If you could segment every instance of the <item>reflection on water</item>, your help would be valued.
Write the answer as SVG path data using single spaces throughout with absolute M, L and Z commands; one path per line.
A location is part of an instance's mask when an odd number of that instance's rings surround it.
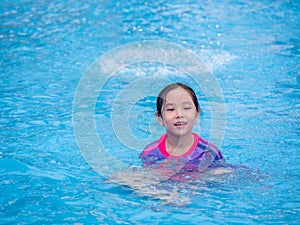
M 214 186 L 220 188 L 226 183 L 226 188 L 234 187 L 237 183 L 241 183 L 246 186 L 253 182 L 259 182 L 260 179 L 266 179 L 268 175 L 264 175 L 258 171 L 255 171 L 243 166 L 237 167 L 226 165 L 219 167 L 213 167 L 202 171 L 196 170 L 187 171 L 182 169 L 184 166 L 177 162 L 176 165 L 173 161 L 172 166 L 159 165 L 153 165 L 148 167 L 127 169 L 127 171 L 120 171 L 113 175 L 108 180 L 108 182 L 112 182 L 129 188 L 135 191 L 139 195 L 161 200 L 163 203 L 172 205 L 183 206 L 190 204 L 194 197 L 194 195 L 198 195 L 204 192 L 210 192 L 208 187 L 214 184 Z

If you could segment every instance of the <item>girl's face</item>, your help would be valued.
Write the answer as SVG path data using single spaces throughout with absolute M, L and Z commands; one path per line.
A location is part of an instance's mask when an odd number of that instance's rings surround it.
M 194 125 L 198 120 L 199 115 L 200 111 L 197 111 L 191 96 L 187 91 L 180 87 L 178 87 L 168 92 L 162 108 L 162 117 L 156 116 L 160 125 L 165 126 L 167 134 L 180 137 L 192 133 L 192 129 Z

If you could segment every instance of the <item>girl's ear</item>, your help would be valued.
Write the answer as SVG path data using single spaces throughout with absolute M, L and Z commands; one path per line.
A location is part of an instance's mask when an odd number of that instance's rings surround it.
M 196 122 L 198 122 L 201 111 L 200 108 L 199 109 L 196 113 Z
M 159 124 L 159 125 L 164 126 L 164 124 L 163 120 L 161 116 L 159 116 L 157 112 L 155 112 L 155 116 Z

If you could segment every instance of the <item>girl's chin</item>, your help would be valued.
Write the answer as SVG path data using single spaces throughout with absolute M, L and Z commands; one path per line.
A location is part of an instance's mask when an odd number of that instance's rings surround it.
M 167 132 L 167 134 L 169 134 L 173 136 L 178 136 L 178 138 L 185 136 L 193 135 L 192 134 L 192 132 L 183 132 L 176 130 L 178 131 Z

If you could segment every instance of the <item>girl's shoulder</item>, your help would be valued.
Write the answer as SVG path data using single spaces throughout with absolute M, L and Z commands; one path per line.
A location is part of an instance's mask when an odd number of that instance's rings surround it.
M 157 140 L 147 145 L 144 149 L 140 155 L 142 158 L 147 155 L 151 153 L 152 152 L 159 151 L 157 152 L 161 151 L 158 149 L 161 147 L 159 146 L 163 144 L 166 138 L 166 135 L 161 136 L 158 140 Z
M 198 137 L 198 143 L 196 148 L 203 150 L 203 151 L 213 153 L 214 156 L 215 154 L 215 158 L 218 159 L 222 159 L 223 157 L 218 147 L 212 143 L 210 142 L 206 139 L 196 134 Z

